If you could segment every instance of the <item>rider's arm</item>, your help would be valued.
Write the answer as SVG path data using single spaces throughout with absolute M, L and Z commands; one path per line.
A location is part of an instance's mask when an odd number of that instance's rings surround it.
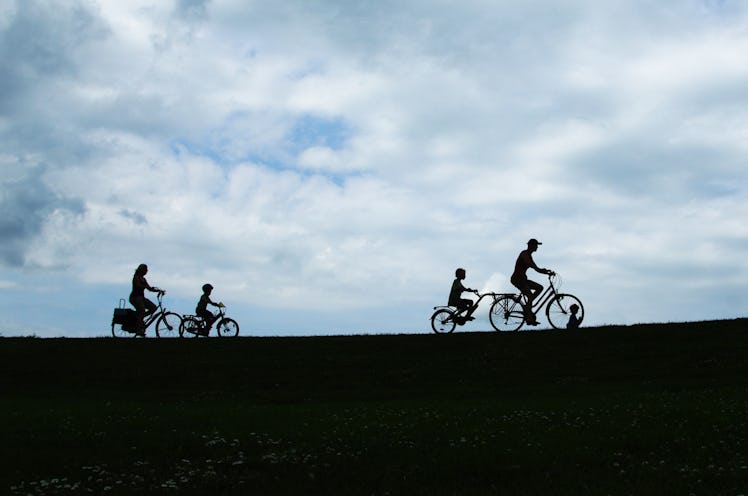
M 143 281 L 145 285 L 145 286 L 149 291 L 158 293 L 162 293 L 165 292 L 161 289 L 154 286 L 149 285 L 149 283 L 143 277 Z
M 473 292 L 476 291 L 470 288 L 466 287 L 460 282 L 460 288 L 462 292 Z
M 534 261 L 530 253 L 526 254 L 527 258 L 527 265 L 535 270 L 540 273 L 546 274 L 550 274 L 552 271 L 548 270 L 550 269 L 542 268 L 538 267 Z
M 150 285 L 147 281 L 144 276 L 136 276 L 133 282 L 135 287 L 136 287 L 141 290 L 145 290 L 146 289 L 150 291 L 154 292 L 158 291 L 158 289 L 151 286 Z

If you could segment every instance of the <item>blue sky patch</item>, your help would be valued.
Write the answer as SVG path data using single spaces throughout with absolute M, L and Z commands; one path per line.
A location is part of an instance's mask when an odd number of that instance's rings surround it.
M 350 128 L 342 118 L 327 118 L 310 115 L 305 115 L 298 119 L 289 134 L 290 147 L 295 155 L 308 148 L 318 146 L 326 147 L 334 150 L 338 150 L 342 149 L 352 133 Z

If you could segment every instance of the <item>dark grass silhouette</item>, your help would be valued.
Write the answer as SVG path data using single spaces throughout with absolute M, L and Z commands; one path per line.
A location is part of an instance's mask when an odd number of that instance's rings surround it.
M 748 320 L 649 325 L 541 332 L 184 340 L 44 339 L 0 338 L 2 471 L 0 488 L 14 494 L 175 494 L 705 494 L 738 494 L 748 486 L 747 424 L 748 398 Z

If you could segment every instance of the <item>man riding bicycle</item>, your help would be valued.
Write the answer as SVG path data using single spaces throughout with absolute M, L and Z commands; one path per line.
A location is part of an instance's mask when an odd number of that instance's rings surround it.
M 528 241 L 528 248 L 520 253 L 516 261 L 514 271 L 510 279 L 511 283 L 520 290 L 520 292 L 526 296 L 527 300 L 523 307 L 526 321 L 528 325 L 539 325 L 532 310 L 532 303 L 534 298 L 543 291 L 543 286 L 535 281 L 529 280 L 526 273 L 529 267 L 542 274 L 551 274 L 554 272 L 545 268 L 539 268 L 534 261 L 531 254 L 536 251 L 541 243 L 536 239 L 533 238 Z

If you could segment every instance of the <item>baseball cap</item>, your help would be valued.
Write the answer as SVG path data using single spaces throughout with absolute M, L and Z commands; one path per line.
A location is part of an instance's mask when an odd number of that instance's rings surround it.
M 532 238 L 528 241 L 528 245 L 533 244 L 537 245 L 541 245 L 542 243 L 537 240 L 538 239 Z

